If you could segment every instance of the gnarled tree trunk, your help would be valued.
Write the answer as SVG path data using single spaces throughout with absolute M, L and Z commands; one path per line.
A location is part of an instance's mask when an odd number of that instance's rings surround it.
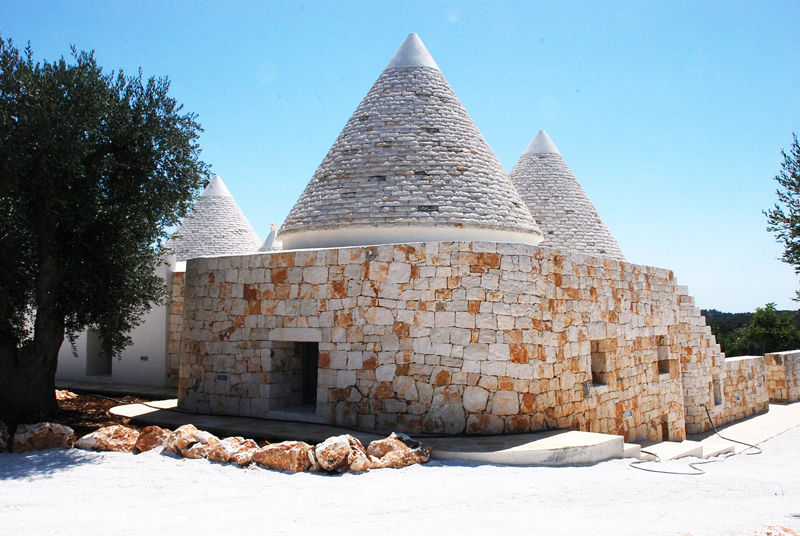
M 54 417 L 58 410 L 54 392 L 58 353 L 64 339 L 65 327 L 64 317 L 58 310 L 56 293 L 61 278 L 55 256 L 42 256 L 37 291 L 37 306 L 33 339 L 19 348 L 14 340 L 0 341 L 0 419 L 7 424 L 12 435 L 17 424 L 42 421 Z

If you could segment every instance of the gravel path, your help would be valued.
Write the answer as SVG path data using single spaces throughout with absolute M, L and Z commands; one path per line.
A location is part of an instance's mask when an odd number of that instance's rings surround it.
M 53 450 L 30 454 L 0 454 L 0 534 L 8 534 L 222 534 L 301 534 L 317 530 L 329 534 L 450 534 L 465 533 L 643 535 L 800 534 L 800 426 L 763 444 L 764 454 L 752 456 L 739 455 L 718 463 L 703 465 L 704 476 L 687 476 L 649 473 L 629 468 L 629 460 L 614 460 L 589 467 L 535 468 L 433 462 L 401 470 L 379 470 L 359 475 L 288 474 L 171 457 L 152 452 L 140 455 Z M 692 471 L 684 460 L 652 467 L 678 471 Z

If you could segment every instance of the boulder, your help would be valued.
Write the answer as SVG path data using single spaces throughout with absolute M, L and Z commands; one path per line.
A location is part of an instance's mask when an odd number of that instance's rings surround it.
M 310 465 L 307 471 L 314 472 L 319 472 L 323 470 L 318 461 L 316 454 L 315 448 L 309 449 L 309 455 Z
M 228 463 L 233 457 L 233 456 L 241 451 L 250 451 L 250 458 L 252 458 L 252 453 L 259 448 L 257 443 L 250 439 L 245 439 L 239 435 L 234 437 L 228 437 L 223 439 L 209 448 L 205 457 L 209 460 L 224 463 Z
M 332 436 L 316 446 L 314 450 L 314 458 L 320 469 L 330 472 L 357 472 L 370 470 L 371 462 L 361 442 L 355 437 L 348 435 Z
M 164 448 L 169 451 L 180 455 L 181 450 L 190 446 L 194 443 L 194 434 L 199 431 L 193 424 L 186 424 L 175 429 L 164 441 Z
M 247 439 L 239 449 L 230 456 L 230 460 L 240 466 L 243 466 L 251 463 L 253 455 L 259 448 L 257 443 L 251 439 Z
M 187 458 L 199 459 L 206 458 L 211 451 L 221 441 L 215 436 L 207 432 L 198 430 L 195 436 L 196 441 L 185 448 L 180 450 L 181 455 Z
M 419 442 L 404 434 L 393 433 L 385 439 L 372 441 L 369 445 L 366 452 L 372 461 L 372 468 L 396 468 L 405 467 L 417 463 L 426 463 L 430 458 L 430 449 Z
M 330 472 L 335 471 L 345 464 L 351 452 L 350 442 L 347 435 L 328 437 L 326 440 L 321 443 L 317 444 L 314 450 L 317 462 L 322 469 Z
M 19 453 L 34 450 L 41 450 L 55 448 L 73 448 L 75 441 L 75 435 L 72 428 L 57 423 L 42 422 L 33 424 L 24 424 L 18 425 L 14 436 L 13 451 Z
M 164 448 L 169 451 L 182 456 L 190 458 L 201 458 L 205 457 L 212 446 L 219 442 L 218 438 L 208 432 L 197 429 L 194 425 L 188 424 L 179 427 L 168 436 L 164 442 Z
M 158 426 L 147 426 L 141 430 L 135 445 L 135 451 L 140 453 L 148 451 L 161 446 L 165 443 L 166 438 L 172 433 L 167 429 L 162 428 Z
M 309 452 L 313 447 L 307 443 L 295 441 L 287 441 L 279 443 L 269 444 L 255 451 L 252 456 L 252 461 L 267 468 L 280 470 L 290 472 L 299 472 L 306 471 L 311 465 L 311 459 Z
M 400 468 L 415 464 L 426 463 L 430 458 L 430 450 L 426 447 L 422 446 L 416 449 L 401 450 L 391 451 L 378 460 L 376 468 Z
M 114 425 L 101 428 L 89 434 L 83 436 L 77 441 L 75 447 L 88 450 L 110 451 L 123 452 L 133 452 L 135 446 L 139 436 L 139 431 L 120 425 Z
M 367 471 L 370 469 L 373 462 L 367 454 L 362 444 L 358 439 L 348 435 L 351 451 L 347 460 L 348 470 L 351 472 L 358 472 Z
M 4 452 L 8 450 L 9 444 L 9 434 L 8 429 L 4 422 L 0 421 L 0 452 Z

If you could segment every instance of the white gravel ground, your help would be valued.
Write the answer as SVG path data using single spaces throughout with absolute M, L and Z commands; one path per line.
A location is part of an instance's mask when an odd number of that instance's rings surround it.
M 697 477 L 642 472 L 629 467 L 630 460 L 615 460 L 588 467 L 518 467 L 434 462 L 401 470 L 380 470 L 358 475 L 285 474 L 255 468 L 245 469 L 198 460 L 183 460 L 153 452 L 140 455 L 56 450 L 25 454 L 0 454 L 0 534 L 16 535 L 169 534 L 302 534 L 317 530 L 328 534 L 497 534 L 644 534 L 739 535 L 766 534 L 766 527 L 781 527 L 800 532 L 800 426 L 763 444 L 764 454 L 753 456 L 738 455 L 721 462 L 702 466 L 707 473 Z M 650 467 L 691 472 L 685 460 Z

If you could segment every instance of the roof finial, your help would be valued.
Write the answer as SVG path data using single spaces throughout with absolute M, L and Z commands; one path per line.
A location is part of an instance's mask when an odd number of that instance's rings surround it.
M 205 197 L 232 197 L 232 196 L 219 175 L 214 175 L 212 180 L 205 188 L 201 195 Z
M 524 153 L 524 154 L 531 153 L 548 153 L 561 154 L 557 148 L 544 130 L 539 130 L 535 137 L 528 146 Z
M 410 33 L 398 49 L 386 67 L 386 69 L 397 67 L 429 67 L 439 70 L 438 66 L 435 62 L 423 43 L 416 33 Z

